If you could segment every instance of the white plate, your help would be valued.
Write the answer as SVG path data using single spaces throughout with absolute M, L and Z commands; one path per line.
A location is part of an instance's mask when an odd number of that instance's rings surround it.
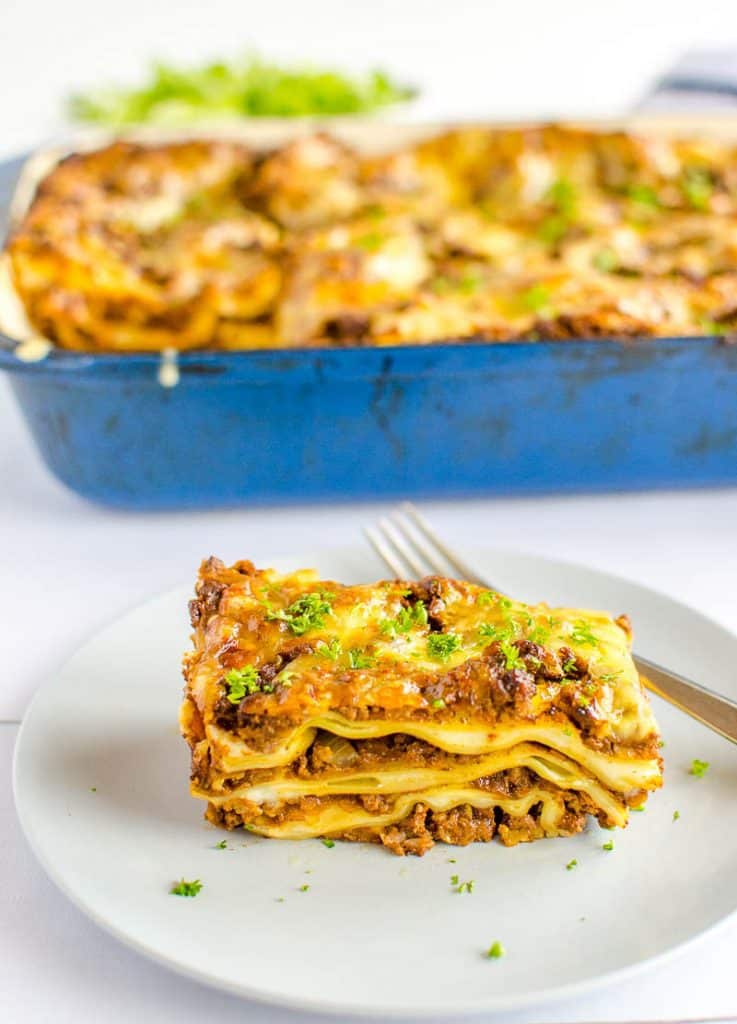
M 225 834 L 202 822 L 202 806 L 187 794 L 188 752 L 175 724 L 181 689 L 179 655 L 187 644 L 186 591 L 166 595 L 125 616 L 93 639 L 37 693 L 21 730 L 16 751 L 15 790 L 18 812 L 31 845 L 52 879 L 92 919 L 141 953 L 192 977 L 247 997 L 315 1011 L 405 1016 L 516 1009 L 591 989 L 668 955 L 732 913 L 737 906 L 737 749 L 658 701 L 656 709 L 665 736 L 666 784 L 624 832 L 604 832 L 594 824 L 580 836 L 506 848 L 495 842 L 461 849 L 439 844 L 422 859 L 395 857 L 380 847 L 264 840 L 239 832 L 227 834 L 227 850 L 215 848 Z M 639 650 L 736 697 L 737 638 L 690 609 L 632 583 L 579 567 L 518 554 L 469 551 L 469 561 L 522 599 L 586 605 L 632 614 Z M 327 577 L 353 582 L 384 575 L 368 553 L 331 551 L 278 564 L 280 568 L 314 565 Z M 200 878 L 205 886 L 194 900 L 168 895 L 173 880 Z M 458 895 L 449 884 L 451 874 L 476 881 L 473 893 Z M 692 758 L 710 760 L 712 768 L 702 780 L 687 774 Z M 498 938 L 508 950 L 504 958 L 490 961 L 481 954 Z M 612 838 L 613 853 L 601 849 Z

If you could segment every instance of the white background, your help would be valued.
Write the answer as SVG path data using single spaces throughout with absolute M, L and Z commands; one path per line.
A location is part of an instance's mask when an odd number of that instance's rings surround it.
M 133 80 L 149 57 L 197 59 L 257 48 L 264 55 L 325 61 L 353 70 L 380 65 L 424 89 L 415 117 L 607 114 L 628 110 L 683 49 L 737 46 L 737 4 L 619 0 L 618 4 L 583 0 L 496 2 L 285 2 L 170 2 L 66 0 L 47 4 L 6 0 L 0 9 L 0 156 L 15 153 L 64 131 L 60 99 L 72 89 L 111 80 Z M 17 720 L 37 684 L 99 625 L 147 596 L 191 578 L 201 556 L 265 558 L 359 540 L 359 525 L 380 514 L 377 506 L 139 515 L 102 510 L 85 504 L 53 481 L 39 463 L 5 383 L 0 381 L 0 636 L 3 648 L 0 717 L 0 770 L 8 773 Z M 295 1015 L 249 1006 L 170 975 L 118 946 L 69 907 L 38 870 L 16 826 L 7 785 L 0 782 L 0 1016 L 10 1022 L 75 1021 L 291 1021 Z M 427 510 L 451 539 L 518 548 L 591 564 L 652 584 L 737 629 L 737 490 L 719 492 L 429 504 Z M 731 924 L 679 962 L 595 998 L 538 1012 L 534 1020 L 560 1021 L 737 1014 L 733 980 L 737 926 Z

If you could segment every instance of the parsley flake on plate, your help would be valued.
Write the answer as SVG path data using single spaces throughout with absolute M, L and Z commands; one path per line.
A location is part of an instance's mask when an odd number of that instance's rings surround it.
M 488 959 L 499 959 L 505 955 L 506 951 L 500 940 L 495 940 L 488 949 L 485 954 Z
M 198 880 L 187 881 L 182 878 L 178 883 L 174 884 L 170 890 L 170 894 L 185 897 L 195 897 L 203 887 L 203 883 Z
M 709 762 L 698 759 L 693 759 L 689 773 L 697 778 L 701 778 L 705 776 L 710 766 Z

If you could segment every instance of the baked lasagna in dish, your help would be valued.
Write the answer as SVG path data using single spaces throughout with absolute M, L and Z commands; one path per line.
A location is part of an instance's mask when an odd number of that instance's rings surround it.
M 8 246 L 13 282 L 34 331 L 63 347 L 80 350 L 241 349 L 360 345 L 385 346 L 461 340 L 494 341 L 650 336 L 694 336 L 730 332 L 737 323 L 737 153 L 734 146 L 707 140 L 680 140 L 552 125 L 512 129 L 465 126 L 384 154 L 364 154 L 326 135 L 306 136 L 266 153 L 223 139 L 147 146 L 123 142 L 66 158 L 45 177 Z
M 194 648 L 184 656 L 185 693 L 180 723 L 192 753 L 191 792 L 207 802 L 207 819 L 230 830 L 241 826 L 264 836 L 289 839 L 318 837 L 382 843 L 397 854 L 423 854 L 436 840 L 461 845 L 499 837 L 504 844 L 578 833 L 592 814 L 603 827 L 626 826 L 629 807 L 641 807 L 648 793 L 662 784 L 658 729 L 631 657 L 629 620 L 596 612 L 519 603 L 475 585 L 441 577 L 350 586 L 320 580 L 312 570 L 283 575 L 242 561 L 229 568 L 213 557 L 202 564 L 191 609 Z

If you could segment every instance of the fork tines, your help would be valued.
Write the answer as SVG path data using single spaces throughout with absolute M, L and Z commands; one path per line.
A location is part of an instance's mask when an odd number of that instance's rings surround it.
M 434 574 L 452 576 L 485 586 L 489 585 L 477 576 L 452 549 L 441 540 L 418 509 L 411 502 L 404 502 L 387 517 L 382 517 L 375 527 L 368 527 L 364 531 L 373 548 L 392 573 L 399 579 L 418 579 L 426 575 Z

